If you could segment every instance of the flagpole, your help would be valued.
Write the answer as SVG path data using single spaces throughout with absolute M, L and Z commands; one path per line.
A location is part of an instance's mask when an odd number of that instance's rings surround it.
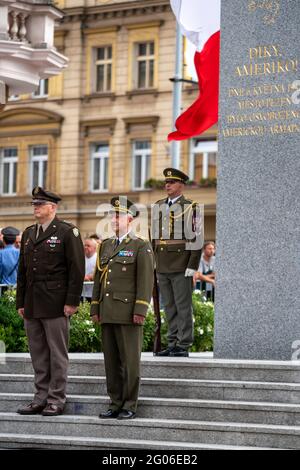
M 182 84 L 182 71 L 183 65 L 182 61 L 183 57 L 183 47 L 182 34 L 179 25 L 177 21 L 176 32 L 176 57 L 175 74 L 173 82 L 174 82 L 173 99 L 173 116 L 174 130 L 176 130 L 175 126 L 175 122 L 181 113 L 181 106 Z M 180 164 L 181 154 L 180 156 L 181 145 L 180 141 L 172 141 L 171 147 L 172 163 L 172 168 L 180 169 Z

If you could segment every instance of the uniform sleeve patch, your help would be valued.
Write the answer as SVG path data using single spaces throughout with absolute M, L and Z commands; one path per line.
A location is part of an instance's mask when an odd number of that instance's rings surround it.
M 76 227 L 74 228 L 73 229 L 73 233 L 75 237 L 78 237 L 79 235 L 79 231 Z

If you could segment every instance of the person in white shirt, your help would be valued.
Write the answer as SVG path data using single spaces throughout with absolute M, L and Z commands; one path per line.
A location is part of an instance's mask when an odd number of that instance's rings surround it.
M 98 245 L 97 241 L 93 238 L 88 238 L 84 240 L 85 263 L 85 276 L 84 281 L 90 282 L 93 281 L 97 257 L 97 249 Z M 90 302 L 92 297 L 93 285 L 84 285 L 82 295 L 84 299 Z
M 214 242 L 209 241 L 204 244 L 203 248 L 203 252 L 201 256 L 199 267 L 197 271 L 194 275 L 194 285 L 196 286 L 200 280 L 200 290 L 205 291 L 208 299 L 214 300 L 215 274 L 215 246 Z

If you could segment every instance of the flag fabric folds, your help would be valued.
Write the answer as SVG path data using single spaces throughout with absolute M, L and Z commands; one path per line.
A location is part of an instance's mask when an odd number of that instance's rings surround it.
M 196 47 L 200 53 L 209 38 L 215 33 L 220 30 L 221 0 L 170 0 L 172 9 L 182 30 L 182 34 L 188 38 Z
M 220 26 L 221 0 L 171 0 L 171 5 L 183 33 L 197 48 L 194 59 L 199 83 L 199 95 L 197 99 L 190 108 L 183 113 L 176 121 L 176 131 L 169 134 L 168 140 L 184 140 L 204 132 L 218 121 L 219 72 L 220 66 Z

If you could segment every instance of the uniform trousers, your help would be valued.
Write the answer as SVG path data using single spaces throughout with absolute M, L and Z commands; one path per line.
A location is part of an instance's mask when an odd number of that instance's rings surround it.
M 29 345 L 29 348 L 35 375 L 35 385 L 36 391 L 33 402 L 38 405 L 53 404 L 63 407 L 66 401 L 66 392 L 68 365 L 68 354 L 69 336 L 70 320 L 66 316 L 62 317 L 48 319 L 25 319 L 24 323 Z
M 143 327 L 139 325 L 105 324 L 101 324 L 102 339 L 106 376 L 107 392 L 111 400 L 110 409 L 116 411 L 121 409 L 136 412 L 138 401 L 140 382 L 140 362 L 143 340 Z
M 192 293 L 193 289 L 193 277 L 185 277 L 185 272 L 182 273 L 158 273 L 159 288 L 161 293 L 162 300 L 168 323 L 168 346 L 171 348 L 177 346 L 187 350 L 193 343 L 194 336 L 193 327 Z

